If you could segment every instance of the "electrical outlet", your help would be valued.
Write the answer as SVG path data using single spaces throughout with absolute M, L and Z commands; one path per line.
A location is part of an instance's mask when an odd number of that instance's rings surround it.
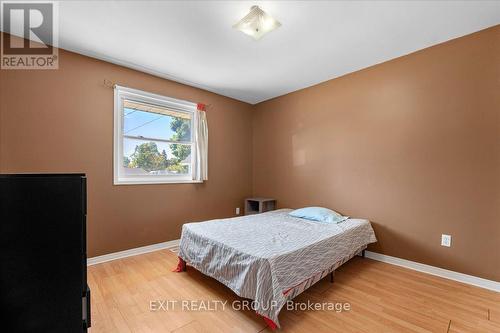
M 451 247 L 451 235 L 442 234 L 441 245 L 441 246 L 450 247 Z
M 236 215 L 239 215 L 240 213 L 240 209 L 238 206 L 235 211 Z

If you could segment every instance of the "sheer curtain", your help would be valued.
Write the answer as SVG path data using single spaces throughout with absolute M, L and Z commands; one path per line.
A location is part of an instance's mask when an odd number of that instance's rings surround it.
M 193 173 L 194 177 L 194 180 L 203 181 L 208 179 L 208 126 L 207 122 L 206 113 L 204 110 L 204 104 L 202 107 L 198 106 L 197 114 L 196 143 L 196 172 Z

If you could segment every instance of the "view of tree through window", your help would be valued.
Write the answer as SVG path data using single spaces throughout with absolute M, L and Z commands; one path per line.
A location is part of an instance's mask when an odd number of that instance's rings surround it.
M 123 151 L 123 165 L 129 173 L 142 174 L 186 174 L 190 172 L 191 162 L 191 115 L 150 106 L 145 106 L 138 103 L 130 102 L 125 104 L 123 111 L 124 126 L 123 133 L 124 146 Z

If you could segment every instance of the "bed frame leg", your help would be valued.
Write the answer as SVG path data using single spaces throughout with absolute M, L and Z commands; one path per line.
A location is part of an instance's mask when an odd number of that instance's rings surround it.
M 362 258 L 365 258 L 365 250 L 362 250 Z
M 330 274 L 330 282 L 333 283 L 334 283 L 334 275 L 335 271 L 332 271 Z

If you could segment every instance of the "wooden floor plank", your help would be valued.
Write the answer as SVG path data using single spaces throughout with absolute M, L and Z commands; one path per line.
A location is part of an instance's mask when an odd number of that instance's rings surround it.
M 500 294 L 468 285 L 368 259 L 355 258 L 338 269 L 334 284 L 330 283 L 327 277 L 297 297 L 296 302 L 323 302 L 350 303 L 349 311 L 282 310 L 280 315 L 281 331 L 294 333 L 325 332 L 359 333 L 446 332 L 456 333 L 479 332 L 500 333 Z M 154 332 L 194 333 L 201 332 L 271 332 L 253 310 L 238 311 L 228 306 L 233 302 L 243 301 L 226 287 L 192 268 L 183 273 L 170 272 L 177 262 L 176 255 L 167 249 L 142 255 L 126 258 L 88 267 L 88 282 L 92 292 L 92 324 L 91 333 Z M 224 310 L 184 311 L 179 308 L 151 311 L 151 302 L 166 300 L 226 301 L 227 305 Z
M 500 324 L 500 310 L 490 308 L 489 311 L 488 316 L 490 321 L 492 321 L 498 324 Z

